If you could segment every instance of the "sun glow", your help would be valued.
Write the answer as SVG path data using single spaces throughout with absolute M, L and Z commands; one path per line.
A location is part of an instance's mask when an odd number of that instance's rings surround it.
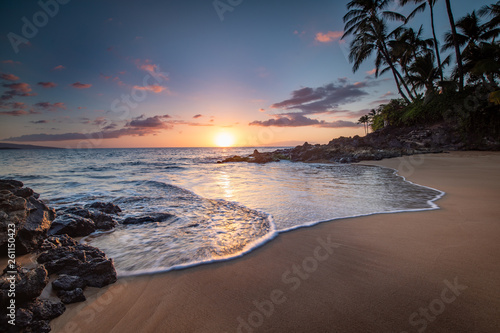
M 224 132 L 217 134 L 217 136 L 215 138 L 215 144 L 219 147 L 230 147 L 234 145 L 235 139 L 233 135 L 229 133 L 225 132 Z

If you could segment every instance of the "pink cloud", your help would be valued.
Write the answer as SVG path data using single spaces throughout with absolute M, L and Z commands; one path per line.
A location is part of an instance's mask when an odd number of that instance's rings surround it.
M 0 79 L 6 80 L 9 81 L 15 81 L 19 80 L 19 77 L 16 76 L 12 74 L 0 73 Z
M 14 64 L 19 65 L 22 63 L 18 61 L 9 60 L 5 60 L 3 61 L 2 62 L 2 63 L 9 64 Z
M 149 91 L 156 93 L 160 93 L 165 90 L 169 91 L 168 90 L 167 88 L 159 85 L 150 85 L 146 86 L 134 86 L 133 88 L 138 90 Z
M 371 70 L 366 72 L 366 74 L 370 75 L 374 75 L 376 73 L 377 69 L 375 68 Z
M 86 89 L 91 87 L 93 85 L 91 84 L 86 84 L 78 82 L 76 82 L 70 85 L 73 87 L 79 89 Z
M 29 114 L 27 111 L 23 110 L 15 110 L 13 111 L 6 111 L 0 112 L 0 116 L 1 115 L 19 116 Z
M 59 65 L 57 66 L 52 69 L 53 71 L 58 70 L 62 70 L 66 68 L 66 67 L 62 65 Z
M 266 110 L 262 108 L 260 108 L 259 111 L 261 112 L 265 112 Z
M 316 35 L 315 40 L 322 43 L 327 43 L 338 40 L 343 36 L 343 32 L 341 31 L 330 31 L 326 33 L 318 32 Z
M 33 96 L 37 95 L 34 93 L 30 93 L 32 90 L 29 84 L 25 83 L 13 83 L 9 84 L 4 84 L 2 85 L 3 87 L 11 89 L 11 90 L 6 91 L 0 98 L 2 100 L 7 100 L 11 99 L 15 96 L 22 96 L 24 97 L 29 96 Z
M 43 109 L 51 111 L 57 111 L 57 109 L 61 109 L 65 110 L 66 108 L 65 104 L 63 102 L 59 102 L 51 104 L 52 103 L 46 102 L 38 102 L 40 103 L 36 103 L 35 106 L 40 109 Z
M 57 86 L 58 85 L 53 82 L 38 82 L 37 84 L 43 87 L 44 88 L 53 88 Z
M 79 110 L 84 109 L 88 109 L 85 107 L 78 107 Z

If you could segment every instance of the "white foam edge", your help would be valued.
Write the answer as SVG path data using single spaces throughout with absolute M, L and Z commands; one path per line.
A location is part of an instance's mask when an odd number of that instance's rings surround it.
M 222 262 L 232 260 L 243 256 L 271 241 L 280 234 L 295 230 L 314 226 L 322 223 L 354 218 L 369 216 L 380 214 L 387 214 L 436 210 L 441 208 L 435 202 L 443 197 L 446 193 L 443 191 L 427 186 L 417 184 L 408 180 L 403 176 L 398 174 L 398 170 L 393 168 L 375 165 L 361 164 L 362 166 L 382 168 L 393 170 L 393 174 L 401 178 L 407 183 L 439 192 L 433 199 L 427 200 L 428 208 L 421 208 L 401 210 L 378 212 L 341 217 L 333 218 L 319 221 L 309 222 L 281 230 L 277 230 L 272 216 L 267 213 L 256 210 L 269 216 L 271 227 L 270 232 L 263 237 L 251 242 L 246 245 L 244 249 L 233 255 L 226 257 L 204 260 L 186 264 L 176 265 L 166 268 L 155 268 L 133 271 L 134 272 L 116 270 L 119 278 L 130 277 L 163 273 L 176 270 L 181 270 L 207 264 Z M 85 239 L 93 235 L 113 232 L 114 229 L 109 231 L 98 231 L 86 237 L 82 238 L 81 242 L 85 242 Z M 316 163 L 323 165 L 328 165 L 330 164 Z M 235 204 L 242 205 L 235 201 Z

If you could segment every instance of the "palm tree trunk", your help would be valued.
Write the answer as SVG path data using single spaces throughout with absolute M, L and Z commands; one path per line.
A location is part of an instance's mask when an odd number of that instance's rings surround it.
M 410 99 L 413 100 L 415 99 L 408 87 L 403 78 L 399 72 L 395 67 L 390 56 L 390 54 L 386 47 L 385 43 L 380 42 L 379 46 L 381 49 L 381 51 L 384 56 L 386 61 L 390 67 L 392 71 L 395 78 L 396 84 L 397 82 L 399 92 L 408 103 L 410 102 Z M 409 98 L 403 93 L 401 89 L 402 84 L 408 94 Z
M 455 49 L 457 61 L 459 76 L 460 81 L 459 86 L 460 91 L 463 91 L 464 85 L 464 74 L 463 67 L 462 58 L 460 50 L 460 47 L 458 43 L 457 36 L 456 28 L 451 7 L 450 0 L 446 0 L 446 5 L 452 31 L 453 40 L 455 45 Z
M 431 18 L 431 22 L 433 37 L 435 46 L 435 50 L 437 59 L 439 72 L 441 80 L 442 81 L 444 81 L 444 78 L 442 66 L 440 54 L 438 42 L 435 31 L 434 12 L 434 4 L 432 0 L 428 0 L 429 5 L 430 9 Z

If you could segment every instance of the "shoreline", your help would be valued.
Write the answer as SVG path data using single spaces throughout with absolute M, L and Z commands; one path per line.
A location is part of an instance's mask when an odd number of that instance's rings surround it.
M 461 234 L 453 220 L 464 218 L 463 212 L 471 208 L 461 202 L 474 191 L 484 199 L 482 205 L 493 204 L 500 193 L 498 165 L 500 154 L 487 152 L 455 152 L 450 154 L 418 155 L 361 164 L 384 166 L 399 170 L 399 175 L 416 184 L 437 189 L 448 193 L 439 202 L 440 210 L 369 215 L 342 219 L 281 233 L 273 240 L 239 258 L 162 273 L 120 279 L 113 285 L 102 290 L 91 290 L 85 303 L 68 306 L 67 312 L 52 322 L 53 332 L 89 331 L 98 328 L 104 332 L 151 332 L 163 329 L 174 332 L 187 331 L 243 331 L 324 331 L 328 328 L 346 332 L 367 331 L 416 331 L 426 323 L 430 331 L 441 330 L 497 331 L 499 323 L 493 310 L 500 307 L 499 287 L 495 287 L 493 276 L 476 284 L 475 271 L 470 268 L 472 261 L 476 267 L 482 260 L 464 261 L 454 257 L 451 248 L 468 244 L 467 233 Z M 473 213 L 470 218 L 488 217 L 480 226 L 489 230 L 484 237 L 489 241 L 480 243 L 478 249 L 468 249 L 467 255 L 472 256 L 486 245 L 494 250 L 481 264 L 489 269 L 484 273 L 500 273 L 500 265 L 496 264 L 500 249 L 491 239 L 500 234 L 500 227 L 495 224 L 499 210 L 493 207 Z M 439 297 L 447 282 L 454 283 L 455 277 L 459 286 L 468 286 L 456 299 L 466 302 L 436 303 L 445 305 L 445 309 L 431 321 L 418 314 L 413 323 L 409 323 L 409 316 Z M 430 258 L 436 262 L 444 252 L 456 264 L 437 267 L 427 262 Z M 488 295 L 468 293 L 466 289 L 481 290 L 488 285 L 493 288 Z M 440 242 L 449 246 L 435 253 Z M 474 174 L 473 168 L 489 171 Z M 481 178 L 488 175 L 494 178 L 488 182 Z M 494 194 L 485 198 L 484 191 Z M 471 301 L 478 306 L 471 309 Z

